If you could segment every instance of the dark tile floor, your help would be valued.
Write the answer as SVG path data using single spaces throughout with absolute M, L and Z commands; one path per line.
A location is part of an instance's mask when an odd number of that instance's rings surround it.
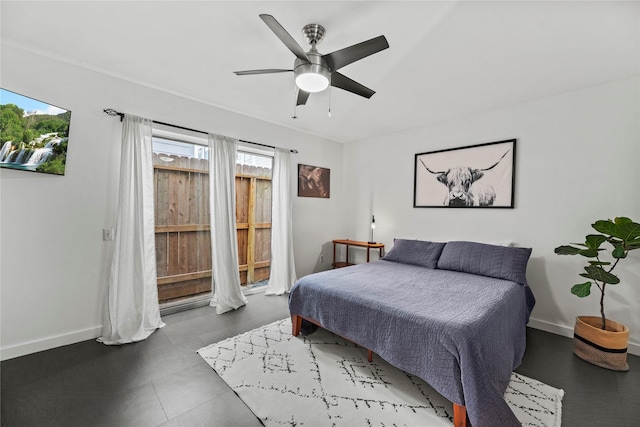
M 143 342 L 110 348 L 94 341 L 87 341 L 2 362 L 0 366 L 1 384 L 1 423 L 2 427 L 57 426 L 136 426 L 226 426 L 257 427 L 261 424 L 244 404 L 209 367 L 196 352 L 200 347 L 288 316 L 287 298 L 257 294 L 249 296 L 249 305 L 224 315 L 216 315 L 214 308 L 204 307 L 163 317 L 167 325 Z M 518 372 L 565 390 L 563 405 L 563 427 L 570 427 L 636 427 L 640 426 L 640 357 L 629 356 L 631 372 L 619 373 L 600 369 L 584 362 L 572 355 L 570 339 L 529 328 L 527 354 Z

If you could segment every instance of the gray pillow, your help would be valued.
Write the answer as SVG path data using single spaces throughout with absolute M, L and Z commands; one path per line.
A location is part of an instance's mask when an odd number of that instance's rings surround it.
M 446 243 L 437 264 L 436 268 L 463 272 L 513 281 L 522 284 L 526 284 L 526 268 L 531 252 L 531 248 L 511 247 L 498 246 L 474 242 L 455 241 Z
M 416 240 L 394 239 L 394 246 L 383 258 L 384 260 L 420 266 L 431 269 L 436 268 L 437 262 L 446 243 L 433 242 Z

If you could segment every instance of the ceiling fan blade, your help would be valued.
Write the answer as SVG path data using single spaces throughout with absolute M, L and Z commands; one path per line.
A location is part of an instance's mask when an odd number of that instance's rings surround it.
M 298 89 L 297 97 L 296 106 L 305 105 L 309 97 L 310 93 L 302 90 Z
M 364 97 L 366 98 L 370 98 L 376 92 L 349 78 L 338 72 L 333 72 L 331 76 L 331 85 Z
M 302 47 L 296 42 L 293 38 L 279 23 L 273 16 L 266 14 L 259 14 L 260 17 L 265 23 L 275 34 L 289 49 L 297 57 L 306 62 L 310 62 L 310 61 Z
M 354 62 L 383 50 L 389 48 L 389 44 L 384 36 L 379 36 L 377 37 L 328 54 L 323 55 L 323 59 L 325 59 L 331 70 L 334 71 Z
M 278 73 L 287 72 L 291 72 L 294 70 L 288 69 L 258 69 L 256 70 L 234 71 L 235 74 L 239 76 L 245 75 L 266 74 Z

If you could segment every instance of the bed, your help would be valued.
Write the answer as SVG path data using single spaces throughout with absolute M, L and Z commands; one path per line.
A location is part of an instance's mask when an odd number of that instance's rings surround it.
M 465 426 L 468 419 L 473 427 L 520 426 L 503 397 L 512 372 L 520 363 L 525 349 L 527 322 L 535 301 L 525 277 L 527 263 L 532 250 L 528 248 L 506 247 L 473 242 L 430 242 L 415 240 L 395 239 L 393 249 L 381 260 L 308 275 L 297 281 L 289 294 L 289 307 L 292 318 L 294 335 L 298 335 L 303 319 L 324 328 L 358 344 L 381 357 L 394 366 L 423 379 L 454 404 L 454 426 Z

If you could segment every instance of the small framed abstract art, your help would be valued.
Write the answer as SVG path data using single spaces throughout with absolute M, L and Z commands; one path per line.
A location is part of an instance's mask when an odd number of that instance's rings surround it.
M 302 164 L 298 164 L 298 197 L 330 198 L 330 169 Z
M 479 208 L 514 208 L 516 138 L 508 140 L 415 154 L 414 168 L 414 207 Z

